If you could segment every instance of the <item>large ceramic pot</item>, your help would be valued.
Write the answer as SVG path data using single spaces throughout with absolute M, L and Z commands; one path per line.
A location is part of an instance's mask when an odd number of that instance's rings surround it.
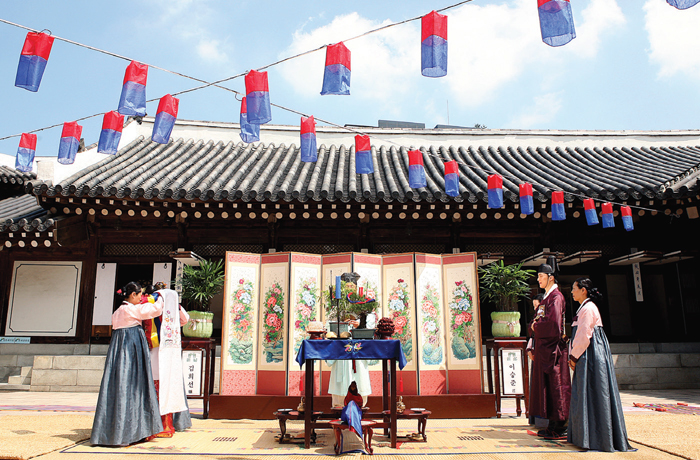
M 521 328 L 520 321 L 520 312 L 491 312 L 492 326 L 492 333 L 493 337 L 520 337 Z
M 191 311 L 189 312 L 190 320 L 182 328 L 183 335 L 187 337 L 200 338 L 210 338 L 213 332 L 213 320 L 214 312 Z

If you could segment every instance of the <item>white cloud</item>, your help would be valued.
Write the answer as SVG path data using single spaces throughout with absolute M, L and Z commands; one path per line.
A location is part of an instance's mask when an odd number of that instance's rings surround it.
M 197 51 L 199 55 L 203 60 L 215 62 L 220 61 L 226 61 L 228 58 L 226 54 L 222 49 L 220 41 L 215 39 L 201 39 L 197 47 Z
M 577 38 L 572 41 L 567 47 L 568 50 L 582 57 L 591 58 L 595 57 L 602 43 L 603 35 L 607 32 L 626 24 L 626 19 L 620 8 L 615 1 L 599 0 L 591 0 L 588 6 L 581 13 L 582 18 L 574 18 L 574 20 L 580 19 L 580 26 L 576 25 L 576 32 Z
M 659 66 L 659 76 L 668 77 L 678 74 L 685 74 L 697 78 L 700 71 L 700 26 L 700 6 L 682 11 L 672 7 L 665 2 L 654 0 L 649 0 L 644 4 L 645 16 L 645 28 L 647 32 L 650 46 L 648 53 L 650 61 Z
M 400 110 L 404 99 L 426 96 L 439 85 L 448 84 L 450 105 L 456 111 L 478 107 L 493 101 L 506 85 L 518 84 L 524 78 L 536 79 L 543 95 L 539 99 L 552 101 L 551 94 L 560 90 L 568 68 L 567 61 L 574 59 L 592 59 L 618 27 L 626 22 L 616 0 L 591 0 L 575 20 L 578 38 L 566 46 L 553 48 L 542 43 L 537 9 L 532 0 L 513 0 L 483 6 L 472 3 L 448 11 L 448 75 L 442 79 L 430 79 L 420 76 L 419 20 L 345 43 L 352 50 L 352 94 L 356 97 L 369 98 L 376 102 L 392 101 L 384 111 Z M 329 23 L 312 29 L 312 20 L 294 34 L 291 46 L 280 54 L 286 57 L 368 31 L 383 24 L 353 13 L 336 17 Z M 318 95 L 322 85 L 325 52 L 321 51 L 287 62 L 280 70 L 281 75 L 290 82 L 296 92 L 306 97 Z M 536 117 L 522 117 L 523 122 L 532 123 L 536 119 L 544 119 L 542 114 Z M 564 96 L 563 92 L 557 98 L 559 108 Z
M 509 126 L 526 129 L 551 122 L 561 109 L 563 104 L 562 97 L 562 93 L 549 93 L 534 97 L 532 105 L 524 110 L 521 115 L 517 117 L 509 123 Z
M 208 0 L 154 0 L 152 4 L 153 9 L 159 13 L 149 16 L 149 20 L 153 21 L 150 27 L 160 27 L 169 29 L 175 37 L 179 38 L 186 48 L 191 48 L 203 62 L 211 64 L 220 64 L 227 63 L 229 59 L 227 51 L 230 50 L 230 43 L 213 38 L 212 30 L 210 26 L 216 20 L 216 11 L 211 8 Z
M 376 33 L 344 43 L 351 50 L 351 94 L 375 100 L 387 100 L 393 98 L 410 90 L 410 74 L 416 68 L 407 68 L 407 64 L 420 62 L 420 49 L 415 38 L 419 33 L 415 25 L 410 24 L 402 27 L 393 27 L 389 31 Z M 331 23 L 306 32 L 299 30 L 294 34 L 291 46 L 281 53 L 281 57 L 286 57 L 335 43 L 340 39 L 350 38 L 389 22 L 380 23 L 361 17 L 356 12 L 334 18 Z M 289 61 L 281 67 L 280 73 L 286 78 L 298 93 L 307 97 L 318 95 L 322 87 L 325 58 L 325 50 L 320 50 L 309 55 Z

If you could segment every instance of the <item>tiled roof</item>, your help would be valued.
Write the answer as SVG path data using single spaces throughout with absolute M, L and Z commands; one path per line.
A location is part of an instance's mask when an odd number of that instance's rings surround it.
M 37 197 L 32 195 L 21 195 L 23 196 L 8 198 L 0 201 L 0 232 L 7 231 L 37 231 L 42 232 L 48 229 L 54 225 L 54 220 L 48 217 L 47 211 L 37 204 Z
M 612 200 L 668 198 L 698 193 L 700 146 L 608 147 L 512 147 L 460 145 L 449 147 L 422 147 L 428 187 L 415 190 L 408 186 L 408 160 L 405 149 L 383 146 L 372 146 L 375 174 L 355 175 L 354 146 L 336 145 L 320 146 L 317 163 L 302 163 L 296 145 L 251 144 L 178 138 L 166 145 L 158 144 L 141 135 L 115 155 L 107 157 L 55 185 L 35 184 L 34 193 L 64 196 L 190 200 L 301 201 L 313 200 L 390 202 L 451 201 L 444 191 L 443 161 L 455 159 L 460 163 L 460 201 L 465 200 L 474 203 L 487 200 L 487 175 L 494 170 L 504 176 L 504 197 L 512 202 L 518 201 L 518 183 L 533 182 L 535 199 L 543 202 L 548 200 L 552 190 L 564 190 L 567 201 L 573 201 L 578 194 Z
M 0 165 L 0 183 L 5 184 L 15 185 L 19 185 L 23 184 L 28 181 L 36 178 L 36 174 L 33 172 L 21 172 L 15 169 L 8 166 Z

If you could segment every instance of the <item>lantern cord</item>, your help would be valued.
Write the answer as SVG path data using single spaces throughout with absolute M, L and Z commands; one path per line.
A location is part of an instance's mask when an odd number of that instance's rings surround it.
M 149 67 L 202 83 L 202 85 L 171 94 L 176 96 L 212 86 L 231 92 L 238 96 L 246 96 L 241 92 L 219 85 L 221 83 L 245 76 L 248 71 L 211 82 L 157 66 L 138 61 Z M 125 60 L 130 62 L 134 59 L 61 37 L 52 35 L 53 38 L 62 41 Z M 353 40 L 396 26 L 421 19 L 423 15 L 382 26 L 364 33 L 341 41 L 345 42 Z M 263 70 L 293 59 L 319 51 L 328 46 L 324 45 L 317 48 L 284 58 L 259 68 L 257 70 Z M 482 171 L 488 174 L 498 174 L 519 183 L 523 180 L 517 177 L 506 175 L 455 160 L 459 164 L 471 169 Z M 317 121 L 357 134 L 370 136 L 369 134 L 349 127 L 337 124 L 321 118 L 315 117 Z M 310 115 L 271 102 L 271 106 L 305 117 Z M 0 18 L 0 22 L 34 32 L 43 32 L 4 19 Z M 434 11 L 440 12 L 455 8 L 464 4 L 472 2 L 474 0 L 465 0 Z M 565 192 L 565 194 L 583 199 L 591 198 L 595 201 L 610 202 L 604 199 L 589 197 L 582 194 Z M 393 141 L 372 135 L 370 137 L 401 148 L 405 147 Z M 60 123 L 27 132 L 33 133 L 62 126 L 64 123 Z M 103 112 L 77 119 L 73 121 L 81 121 L 103 115 L 107 112 Z M 658 210 L 644 207 L 628 205 L 631 208 L 653 212 Z M 9 136 L 1 137 L 0 141 L 23 135 L 21 133 Z M 445 160 L 438 155 L 426 152 L 425 154 L 443 161 Z M 535 184 L 551 192 L 556 190 L 541 184 Z M 150 102 L 158 101 L 159 97 L 145 101 Z M 670 217 L 679 217 L 676 213 Z
M 218 80 L 210 82 L 175 71 L 140 61 L 137 61 L 149 67 L 179 76 L 184 78 L 203 83 L 204 85 L 180 92 L 172 95 L 182 94 L 213 86 L 223 89 L 229 90 L 229 88 L 219 86 L 219 84 L 245 76 L 248 72 L 244 72 Z M 58 36 L 52 35 L 54 39 L 62 41 L 131 62 L 134 59 L 118 54 Z M 382 26 L 342 41 L 344 42 L 353 40 L 396 26 L 421 19 L 423 15 Z M 322 46 L 279 60 L 264 66 L 257 69 L 258 71 L 266 69 L 293 59 L 307 55 L 324 49 L 329 45 L 322 45 Z M 48 28 L 41 31 L 0 18 L 0 22 L 30 31 L 41 33 Z M 464 4 L 472 2 L 474 0 L 465 0 L 434 11 L 439 12 L 455 8 Z

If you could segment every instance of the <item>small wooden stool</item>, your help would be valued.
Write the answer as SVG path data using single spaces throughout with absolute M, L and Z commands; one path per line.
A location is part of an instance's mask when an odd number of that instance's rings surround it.
M 350 428 L 350 425 L 341 420 L 333 420 L 328 423 L 333 427 L 336 441 L 334 448 L 336 455 L 340 455 L 343 441 L 343 435 L 342 431 Z M 371 455 L 373 454 L 373 449 L 371 445 L 373 433 L 373 428 L 376 424 L 376 422 L 369 420 L 361 420 L 361 424 L 363 432 L 363 439 L 365 451 Z

